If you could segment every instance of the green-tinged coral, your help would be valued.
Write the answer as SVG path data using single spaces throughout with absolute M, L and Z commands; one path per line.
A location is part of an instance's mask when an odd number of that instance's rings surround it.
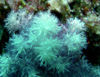
M 9 72 L 9 68 L 11 68 L 10 65 L 12 61 L 10 57 L 7 55 L 2 55 L 4 56 L 0 56 L 0 73 L 1 71 L 0 76 L 7 77 L 7 75 Z M 13 73 L 13 70 L 12 71 Z
M 0 58 L 1 61 L 0 66 L 0 73 L 1 77 L 52 77 L 99 77 L 99 74 L 98 74 L 92 70 L 93 66 L 88 64 L 87 60 L 84 58 L 84 53 L 82 53 L 82 50 L 86 50 L 84 49 L 87 48 L 87 40 L 85 32 L 87 31 L 86 25 L 92 25 L 89 23 L 93 13 L 94 13 L 93 10 L 98 11 L 99 7 L 98 9 L 94 9 L 94 7 L 100 6 L 96 2 L 92 4 L 90 0 L 14 0 L 16 1 L 11 0 L 7 0 L 7 2 L 12 10 L 8 15 L 6 19 L 5 20 L 5 24 L 4 28 L 6 28 L 11 34 L 12 35 L 9 40 L 4 50 L 6 51 L 6 55 L 2 55 Z M 95 30 L 98 29 L 98 34 L 100 33 L 96 22 L 96 26 L 94 23 L 91 27 L 95 26 Z M 92 18 L 93 21 L 97 19 L 98 21 L 98 16 Z M 4 62 L 2 58 L 6 59 Z M 90 13 L 91 17 L 88 17 Z M 90 6 L 94 5 L 93 6 L 93 7 Z M 86 17 L 87 19 L 84 18 Z
M 6 53 L 2 53 L 0 57 L 0 77 L 52 77 L 100 77 L 99 71 L 100 73 L 99 67 L 96 68 L 92 65 L 88 63 L 90 62 L 94 64 L 97 62 L 99 65 L 100 63 L 99 57 L 100 43 L 100 0 L 1 0 L 0 3 L 0 50 Z M 8 35 L 6 31 L 8 31 L 8 32 L 11 36 Z M 86 58 L 84 58 L 84 53 L 86 56 Z M 9 14 L 7 13 L 11 10 Z M 88 58 L 89 62 L 86 60 Z M 9 43 L 8 41 L 9 38 Z
M 61 44 L 59 40 L 55 38 L 56 39 L 52 38 L 47 38 L 43 39 L 40 43 L 38 47 L 35 47 L 35 53 L 37 53 L 38 57 L 37 55 L 37 59 L 39 59 L 41 63 L 39 64 L 42 65 L 46 66 L 51 64 L 55 61 L 56 61 L 57 56 L 56 56 L 58 53 L 59 48 L 60 50 Z
M 67 67 L 68 67 L 72 64 L 71 63 L 68 59 L 64 58 L 63 59 L 60 55 L 56 60 L 54 64 L 53 62 L 53 65 L 48 69 L 53 69 L 54 72 L 56 70 L 58 74 L 63 73 L 66 71 L 69 71 Z M 65 62 L 62 61 L 65 59 Z
M 58 20 L 55 16 L 51 15 L 49 11 L 47 12 L 41 12 L 35 16 L 33 18 L 32 24 L 32 28 L 30 28 L 30 31 L 32 31 L 32 30 L 38 34 L 36 35 L 40 37 L 41 35 L 43 37 L 44 36 L 57 34 L 60 29 L 60 27 L 56 24 L 58 24 Z M 44 13 L 44 14 L 43 15 L 43 13 Z M 44 24 L 44 22 L 45 22 L 45 23 Z

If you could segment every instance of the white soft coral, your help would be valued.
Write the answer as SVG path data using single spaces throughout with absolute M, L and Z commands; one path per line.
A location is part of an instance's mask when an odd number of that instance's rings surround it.
M 78 32 L 86 30 L 86 28 L 85 23 L 80 20 L 81 19 L 75 18 L 69 18 L 67 21 L 68 30 L 74 32 Z
M 10 32 L 8 33 L 14 32 L 20 30 L 21 30 L 27 26 L 28 22 L 32 19 L 33 15 L 34 14 L 30 13 L 28 14 L 26 10 L 27 9 L 20 9 L 16 12 L 13 10 L 9 13 L 7 18 L 5 20 L 5 24 L 6 22 L 5 27 L 6 28 L 8 28 L 6 29 Z
M 84 32 L 86 29 L 85 23 L 80 20 L 81 19 L 75 18 L 69 18 L 67 21 L 66 26 L 65 24 L 66 32 L 64 39 L 65 40 L 64 43 L 68 48 L 68 51 L 74 51 L 75 52 L 80 51 L 84 48 L 86 48 L 87 44 L 86 46 L 87 42 L 86 40 L 87 40 Z

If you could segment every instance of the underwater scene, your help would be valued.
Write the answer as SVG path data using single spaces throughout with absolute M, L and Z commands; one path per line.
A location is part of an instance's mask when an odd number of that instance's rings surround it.
M 0 0 L 0 77 L 100 77 L 100 0 Z

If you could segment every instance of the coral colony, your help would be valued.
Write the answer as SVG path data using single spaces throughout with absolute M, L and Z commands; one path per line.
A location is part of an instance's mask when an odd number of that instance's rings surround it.
M 17 10 L 13 9 L 9 12 L 7 17 L 4 21 L 5 23 L 4 27 L 9 33 L 11 35 L 8 42 L 7 42 L 5 47 L 4 50 L 5 51 L 4 53 L 0 55 L 0 77 L 100 77 L 99 69 L 100 67 L 99 66 L 95 68 L 94 67 L 87 59 L 83 53 L 83 50 L 87 50 L 86 49 L 88 45 L 87 37 L 86 35 L 87 27 L 84 21 L 78 17 L 67 17 L 66 15 L 65 22 L 66 23 L 61 22 L 64 20 L 62 20 L 49 10 L 51 10 L 51 9 L 55 10 L 56 8 L 56 11 L 61 12 L 62 6 L 64 7 L 65 5 L 72 1 L 73 0 L 62 0 L 62 2 L 63 3 L 59 4 L 59 0 L 53 5 L 53 0 L 48 0 L 48 3 L 52 5 L 48 10 L 41 10 L 39 9 L 39 5 L 37 2 L 37 6 L 39 11 L 35 12 L 30 12 L 25 8 L 21 8 Z M 63 13 L 61 14 L 65 14 L 65 11 L 63 10 L 62 9 Z M 27 7 L 24 2 L 22 2 L 25 6 L 26 7 Z M 69 7 L 65 7 L 68 11 Z M 8 4 L 10 4 L 9 1 Z M 22 1 L 24 0 L 20 0 Z
M 59 21 L 57 17 L 50 13 L 50 11 L 40 12 L 33 16 L 33 14 L 27 14 L 24 8 L 21 10 L 16 11 L 18 12 L 11 11 L 5 21 L 5 29 L 6 27 L 11 34 L 12 31 L 12 36 L 7 44 L 5 49 L 7 52 L 1 56 L 0 57 L 0 77 L 62 77 L 60 76 L 67 77 L 99 77 L 93 70 L 93 68 L 91 64 L 88 64 L 87 60 L 85 60 L 85 57 L 81 57 L 82 53 L 82 49 L 85 49 L 87 46 L 87 41 L 85 33 L 86 29 L 84 22 L 77 18 L 72 18 L 66 19 L 66 24 L 64 24 L 61 26 L 59 26 L 60 21 Z M 18 29 L 19 33 L 15 33 Z

